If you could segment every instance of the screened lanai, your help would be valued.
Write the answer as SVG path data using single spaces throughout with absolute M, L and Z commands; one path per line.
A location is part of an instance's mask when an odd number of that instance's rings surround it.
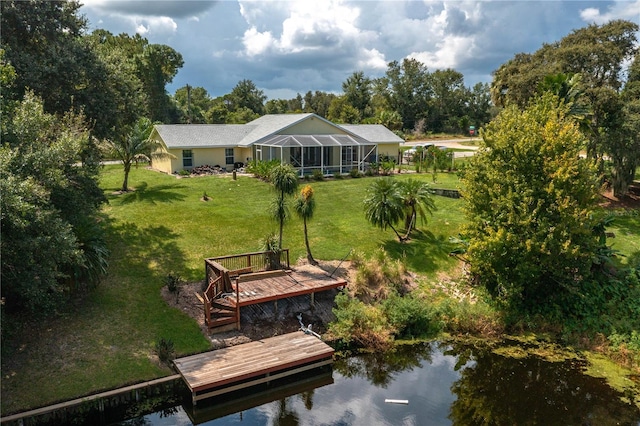
M 268 161 L 276 159 L 285 164 L 290 164 L 296 168 L 301 176 L 312 174 L 315 170 L 319 170 L 324 175 L 332 175 L 337 172 L 341 174 L 349 173 L 353 169 L 364 172 L 370 163 L 377 161 L 378 153 L 378 146 L 360 137 L 343 134 L 335 134 L 331 135 L 276 135 L 254 144 L 254 159 Z

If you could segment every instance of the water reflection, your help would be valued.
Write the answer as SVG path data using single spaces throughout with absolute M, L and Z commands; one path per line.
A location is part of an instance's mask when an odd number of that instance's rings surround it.
M 487 347 L 482 348 L 459 345 L 451 346 L 433 343 L 401 347 L 392 352 L 346 358 L 335 363 L 333 370 L 306 375 L 282 387 L 267 388 L 237 397 L 221 404 L 199 407 L 193 411 L 186 405 L 170 418 L 160 417 L 159 413 L 145 417 L 140 424 L 272 425 L 285 426 L 312 425 L 347 425 L 351 426 L 400 425 L 628 425 L 640 425 L 640 409 L 621 401 L 618 393 L 608 387 L 604 381 L 581 374 L 582 363 L 578 361 L 548 362 L 539 357 L 509 358 L 496 354 Z M 386 404 L 386 398 L 409 400 L 409 405 Z
M 537 356 L 531 356 L 521 359 L 507 358 L 493 352 L 488 348 L 471 348 L 465 345 L 449 349 L 447 353 L 455 354 L 461 359 L 474 359 L 475 363 L 461 368 L 461 376 L 450 389 L 457 397 L 451 407 L 450 418 L 454 425 L 469 425 L 476 424 L 499 425 L 640 425 L 640 413 L 638 409 L 621 401 L 619 393 L 608 386 L 604 380 L 586 376 L 581 373 L 586 363 L 574 359 L 560 362 L 549 362 Z

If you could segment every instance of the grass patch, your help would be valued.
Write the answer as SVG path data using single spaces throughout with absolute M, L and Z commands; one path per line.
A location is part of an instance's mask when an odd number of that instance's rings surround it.
M 618 260 L 620 264 L 630 266 L 640 266 L 640 238 L 637 237 L 640 235 L 640 211 L 636 210 L 621 210 L 613 211 L 615 218 L 612 226 L 606 231 L 614 233 L 615 237 L 608 239 L 607 243 L 619 252 Z
M 3 345 L 2 370 L 2 415 L 170 374 L 170 369 L 158 361 L 155 345 L 162 339 L 172 342 L 177 357 L 209 349 L 209 344 L 194 321 L 183 313 L 168 306 L 161 297 L 160 291 L 170 273 L 189 281 L 204 280 L 203 258 L 259 250 L 261 239 L 278 228 L 267 212 L 273 196 L 270 185 L 254 178 L 242 176 L 237 178 L 212 176 L 182 179 L 141 168 L 134 168 L 130 175 L 130 185 L 136 190 L 123 194 L 118 194 L 122 181 L 122 166 L 106 166 L 101 175 L 101 185 L 110 203 L 104 207 L 104 221 L 111 253 L 108 275 L 99 286 L 63 316 L 19 330 Z M 309 221 L 309 237 L 314 256 L 320 259 L 343 259 L 353 248 L 368 255 L 383 246 L 392 258 L 403 258 L 408 266 L 416 272 L 430 273 L 451 268 L 456 262 L 449 257 L 448 237 L 457 232 L 462 221 L 462 201 L 439 197 L 434 198 L 438 209 L 426 224 L 418 224 L 419 233 L 407 244 L 398 244 L 392 231 L 380 231 L 365 220 L 362 202 L 366 188 L 374 178 L 312 181 L 317 205 L 313 220 Z M 305 256 L 302 222 L 295 217 L 284 226 L 284 246 L 291 249 L 292 261 Z M 457 176 L 440 172 L 439 181 L 451 188 L 457 186 Z M 411 174 L 412 178 L 430 180 L 430 174 Z M 201 201 L 204 193 L 210 198 L 207 202 Z M 406 179 L 410 176 L 396 175 L 396 179 Z

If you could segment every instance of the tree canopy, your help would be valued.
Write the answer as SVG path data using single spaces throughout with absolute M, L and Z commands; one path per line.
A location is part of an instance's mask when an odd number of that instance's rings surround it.
M 596 224 L 595 203 L 599 188 L 596 171 L 591 162 L 579 156 L 584 137 L 568 113 L 568 106 L 559 103 L 556 97 L 548 93 L 535 100 L 523 111 L 513 105 L 507 106 L 485 130 L 480 148 L 472 159 L 463 179 L 463 192 L 469 224 L 465 229 L 465 235 L 469 240 L 468 255 L 473 276 L 496 298 L 513 311 L 531 312 L 547 305 L 561 304 L 568 299 L 584 294 L 581 286 L 590 276 L 594 258 L 599 245 L 599 236 L 593 231 Z
M 625 117 L 625 104 L 633 101 L 621 95 L 621 90 L 628 79 L 625 70 L 626 64 L 632 63 L 638 52 L 636 35 L 639 28 L 637 24 L 627 21 L 617 20 L 601 25 L 591 25 L 574 31 L 556 43 L 545 45 L 533 54 L 520 53 L 495 71 L 491 89 L 493 101 L 498 106 L 513 104 L 523 107 L 536 95 L 540 87 L 550 83 L 549 76 L 565 75 L 570 76 L 580 75 L 580 82 L 572 88 L 579 90 L 581 97 L 567 100 L 583 111 L 588 111 L 588 119 L 583 121 L 586 136 L 585 145 L 588 157 L 602 165 L 606 155 L 612 159 L 611 179 L 615 194 L 621 197 L 633 179 L 635 169 L 639 163 L 637 152 L 626 134 L 620 131 L 630 117 Z

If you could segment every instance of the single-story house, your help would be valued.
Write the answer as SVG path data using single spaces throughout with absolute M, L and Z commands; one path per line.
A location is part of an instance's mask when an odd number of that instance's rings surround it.
M 353 168 L 364 171 L 369 164 L 377 161 L 382 155 L 394 158 L 399 162 L 399 149 L 404 140 L 382 125 L 338 125 L 312 113 L 298 114 L 276 114 L 263 116 L 246 124 L 208 124 L 156 125 L 150 137 L 159 143 L 161 151 L 172 154 L 153 158 L 152 164 L 154 168 L 167 173 L 174 173 L 202 165 L 219 166 L 231 171 L 240 163 L 245 164 L 253 159 L 267 161 L 275 159 L 294 166 L 302 176 L 320 170 L 324 175 L 349 173 Z

